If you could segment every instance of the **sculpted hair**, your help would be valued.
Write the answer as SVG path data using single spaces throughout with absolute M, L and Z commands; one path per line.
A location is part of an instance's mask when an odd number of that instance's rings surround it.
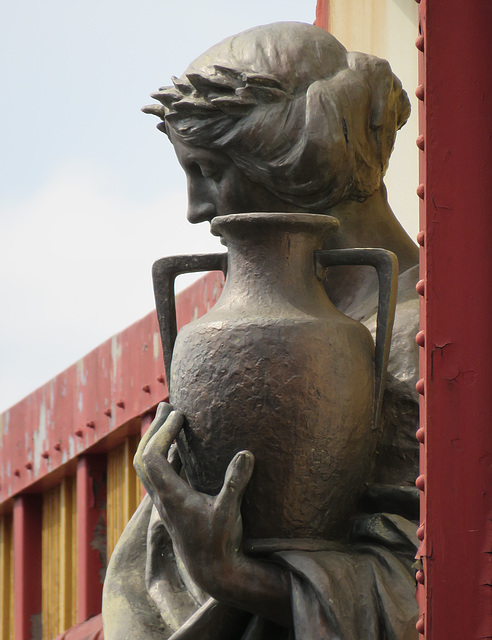
M 162 104 L 143 107 L 145 112 L 157 115 L 163 120 L 157 127 L 168 134 L 170 130 L 188 145 L 224 151 L 249 179 L 261 184 L 280 199 L 313 212 L 322 212 L 346 199 L 363 201 L 378 189 L 387 167 L 397 131 L 407 121 L 410 111 L 408 97 L 387 62 L 374 56 L 347 51 L 334 37 L 320 28 L 299 23 L 277 23 L 254 28 L 227 39 L 211 48 L 191 64 L 181 78 L 173 78 L 173 86 L 162 88 L 151 96 Z

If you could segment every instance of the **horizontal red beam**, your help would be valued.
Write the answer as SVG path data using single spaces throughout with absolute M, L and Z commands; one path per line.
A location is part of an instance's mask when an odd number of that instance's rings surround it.
M 152 312 L 120 333 L 114 336 L 0 416 L 0 424 L 3 428 L 0 440 L 0 505 L 13 496 L 27 489 L 81 454 L 112 432 L 152 409 L 168 395 L 156 315 Z M 205 313 L 219 297 L 223 284 L 222 273 L 209 273 L 177 296 L 177 318 L 180 326 Z

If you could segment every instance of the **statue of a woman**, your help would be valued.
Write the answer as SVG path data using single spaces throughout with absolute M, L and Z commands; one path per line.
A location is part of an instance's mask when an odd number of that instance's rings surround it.
M 103 613 L 106 639 L 271 639 L 408 640 L 416 637 L 415 583 L 411 567 L 416 550 L 415 521 L 418 516 L 418 492 L 412 486 L 417 473 L 418 447 L 414 436 L 419 412 L 414 388 L 418 364 L 414 336 L 417 330 L 418 304 L 415 293 L 417 250 L 389 209 L 383 179 L 397 131 L 410 115 L 408 99 L 386 61 L 358 53 L 348 53 L 333 36 L 316 27 L 295 23 L 280 23 L 255 28 L 223 41 L 195 60 L 179 80 L 153 95 L 161 104 L 144 109 L 163 119 L 157 127 L 168 135 L 188 178 L 189 220 L 196 223 L 224 214 L 254 211 L 328 213 L 340 220 L 340 228 L 324 248 L 383 247 L 397 254 L 400 267 L 400 286 L 383 410 L 383 436 L 375 467 L 355 516 L 343 539 L 301 545 L 298 541 L 259 555 L 248 554 L 241 546 L 241 499 L 254 468 L 254 452 L 240 452 L 231 460 L 221 492 L 215 497 L 196 492 L 178 473 L 177 456 L 167 454 L 183 423 L 183 416 L 160 404 L 155 421 L 140 444 L 134 464 L 148 493 L 120 540 L 110 562 L 105 585 Z M 375 330 L 377 279 L 367 267 L 332 267 L 326 286 L 330 298 L 340 310 Z

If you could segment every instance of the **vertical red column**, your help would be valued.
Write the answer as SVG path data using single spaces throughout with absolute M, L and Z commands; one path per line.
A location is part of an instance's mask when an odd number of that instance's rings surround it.
M 41 638 L 42 624 L 41 616 L 42 602 L 41 570 L 42 554 L 41 542 L 42 512 L 42 504 L 41 495 L 21 495 L 15 498 L 13 514 L 14 554 L 14 630 L 16 640 L 30 640 L 34 638 Z
M 330 0 L 317 0 L 316 11 L 316 18 L 314 24 L 319 27 L 329 30 L 329 22 L 330 4 Z
M 106 566 L 106 455 L 88 455 L 79 458 L 77 469 L 77 621 L 82 622 L 88 618 L 101 612 L 102 589 Z
M 423 319 L 424 377 L 418 388 L 425 398 L 421 435 L 424 451 L 423 475 L 419 484 L 424 493 L 423 526 L 419 529 L 424 545 L 421 549 L 424 562 L 425 609 L 420 631 L 428 640 L 477 640 L 491 637 L 492 623 L 492 431 L 491 427 L 492 407 L 492 253 L 490 245 L 492 238 L 492 92 L 491 73 L 492 47 L 492 4 L 487 2 L 438 1 L 422 0 L 420 8 L 424 62 L 422 82 L 417 92 L 423 106 L 423 137 L 420 142 L 425 158 L 423 180 L 418 190 L 423 202 L 424 281 L 419 285 L 426 307 Z
M 421 295 L 420 302 L 420 330 L 416 338 L 419 348 L 419 365 L 421 373 L 425 371 L 425 306 L 424 293 L 426 265 L 425 244 L 425 235 L 426 221 L 424 195 L 426 170 L 425 159 L 425 129 L 426 125 L 424 101 L 425 57 L 425 8 L 425 2 L 419 6 L 418 33 L 415 44 L 419 52 L 418 57 L 418 68 L 419 84 L 415 92 L 419 100 L 418 106 L 419 134 L 416 143 L 419 149 L 419 171 L 420 183 L 417 188 L 417 192 L 420 198 L 419 203 L 419 217 L 420 231 L 417 237 L 419 248 L 420 278 L 417 289 Z M 418 528 L 417 535 L 421 543 L 416 557 L 422 561 L 421 569 L 416 572 L 417 584 L 416 596 L 421 614 L 417 624 L 418 631 L 423 634 L 425 626 L 426 594 L 425 587 L 426 555 L 424 528 L 423 524 Z M 422 378 L 419 385 L 420 397 L 420 427 L 415 435 L 420 443 L 420 476 L 417 482 L 422 489 L 422 480 L 425 486 L 425 412 L 424 381 Z M 422 490 L 421 499 L 421 522 L 425 522 L 426 505 L 425 501 L 426 495 Z

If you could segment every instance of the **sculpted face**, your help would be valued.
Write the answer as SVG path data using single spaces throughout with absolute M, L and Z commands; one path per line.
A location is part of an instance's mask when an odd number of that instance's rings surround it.
M 159 102 L 142 109 L 161 118 L 158 128 L 169 136 L 188 178 L 189 204 L 188 218 L 192 222 L 210 220 L 217 215 L 258 211 L 323 213 L 346 201 L 364 202 L 380 188 L 397 131 L 406 122 L 410 109 L 408 98 L 386 61 L 361 53 L 349 52 L 332 36 L 318 27 L 296 23 L 278 23 L 254 28 L 222 41 L 194 61 L 180 78 L 173 78 L 173 86 L 163 87 L 151 95 Z
M 188 208 L 187 217 L 190 222 L 195 223 L 206 221 L 210 221 L 217 216 L 235 213 L 243 213 L 259 211 L 264 212 L 282 212 L 301 211 L 300 207 L 293 207 L 270 192 L 263 186 L 251 180 L 241 172 L 227 154 L 221 151 L 192 146 L 184 142 L 171 132 L 170 138 L 173 145 L 179 162 L 187 176 L 188 196 Z

